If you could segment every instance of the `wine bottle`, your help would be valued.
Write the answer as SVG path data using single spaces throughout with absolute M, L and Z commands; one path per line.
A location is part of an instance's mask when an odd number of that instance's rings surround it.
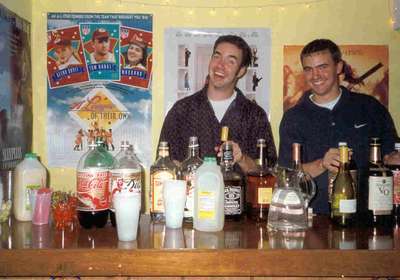
M 370 145 L 370 160 L 369 165 L 368 188 L 368 199 L 369 223 L 375 226 L 392 227 L 393 223 L 393 179 L 392 172 L 384 166 L 381 157 L 381 147 L 379 142 L 379 138 L 372 138 Z
M 342 226 L 349 226 L 354 222 L 354 218 L 356 213 L 356 201 L 355 188 L 354 183 L 349 170 L 348 148 L 347 145 L 339 145 L 340 157 L 340 165 L 339 170 L 335 179 L 333 183 L 332 198 L 331 211 L 331 219 L 336 223 Z
M 393 196 L 394 212 L 394 216 L 397 224 L 399 224 L 400 222 L 400 161 L 398 160 L 400 157 L 400 142 L 396 142 L 398 143 L 395 143 L 395 153 L 397 153 L 397 156 L 391 157 L 394 159 L 387 163 L 387 167 L 392 171 L 393 175 Z

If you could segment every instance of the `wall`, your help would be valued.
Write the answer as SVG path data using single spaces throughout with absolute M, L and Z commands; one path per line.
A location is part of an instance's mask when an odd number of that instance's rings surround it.
M 329 37 L 339 44 L 388 44 L 390 53 L 390 109 L 398 130 L 400 129 L 400 94 L 400 32 L 392 29 L 390 22 L 390 0 L 321 0 L 313 1 L 277 0 L 265 1 L 249 0 L 245 1 L 233 0 L 205 1 L 187 0 L 82 0 L 78 1 L 66 0 L 35 0 L 32 12 L 32 39 L 32 51 L 34 102 L 34 151 L 40 154 L 46 163 L 47 159 L 46 138 L 46 70 L 45 66 L 46 56 L 46 12 L 101 12 L 124 13 L 150 13 L 154 15 L 154 57 L 153 80 L 153 147 L 155 147 L 162 124 L 163 108 L 164 62 L 163 35 L 165 27 L 266 27 L 272 29 L 272 95 L 271 122 L 277 145 L 278 145 L 278 128 L 282 113 L 282 75 L 283 45 L 288 44 L 304 44 L 315 38 Z M 73 169 L 50 169 L 52 187 L 60 189 L 75 189 L 75 174 Z M 29 7 L 24 8 L 27 1 L 10 1 L 3 1 L 12 4 L 16 9 L 29 15 Z M 245 6 L 244 8 L 219 8 L 211 9 L 210 6 L 226 7 Z M 172 5 L 184 5 L 189 8 L 180 8 Z M 262 3 L 269 6 L 257 8 Z
M 21 17 L 32 23 L 32 0 L 0 0 L 0 3 Z

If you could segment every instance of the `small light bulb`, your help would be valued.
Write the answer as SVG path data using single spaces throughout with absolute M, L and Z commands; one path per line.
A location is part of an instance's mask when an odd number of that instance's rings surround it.
M 306 6 L 305 4 L 306 8 L 310 8 L 310 4 L 306 4 Z
M 236 9 L 233 11 L 233 15 L 236 16 L 239 14 L 238 10 Z
M 285 9 L 286 8 L 281 6 L 280 9 L 280 11 L 284 11 Z
M 258 13 L 261 13 L 262 12 L 262 8 L 260 7 L 258 7 L 257 10 Z
M 216 11 L 214 7 L 213 9 L 211 9 L 209 13 L 211 14 L 209 15 L 215 16 L 216 15 Z

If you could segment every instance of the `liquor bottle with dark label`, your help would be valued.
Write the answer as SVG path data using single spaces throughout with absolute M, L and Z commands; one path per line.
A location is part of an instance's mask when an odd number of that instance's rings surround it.
M 392 171 L 393 175 L 393 196 L 394 212 L 394 216 L 397 224 L 400 224 L 400 159 L 400 142 L 396 143 L 395 144 L 395 151 L 396 155 L 387 163 L 387 167 Z
M 331 219 L 337 224 L 341 226 L 349 226 L 354 222 L 354 218 L 356 213 L 356 202 L 355 187 L 349 169 L 348 149 L 347 145 L 342 145 L 339 147 L 340 155 L 340 165 L 339 170 L 333 184 L 332 196 L 331 213 Z
M 222 160 L 220 165 L 223 176 L 224 182 L 224 211 L 226 219 L 232 219 L 236 221 L 240 220 L 244 212 L 244 186 L 243 181 L 241 175 L 233 170 L 233 158 L 232 143 L 226 142 L 223 146 L 223 153 Z
M 276 183 L 276 178 L 268 168 L 265 157 L 266 142 L 265 139 L 257 139 L 257 147 L 259 152 L 259 156 L 256 168 L 248 173 L 247 178 L 246 203 L 247 207 L 246 208 L 247 214 L 249 218 L 257 221 L 258 222 L 263 222 L 267 220 L 268 216 L 268 212 L 272 198 L 273 189 Z
M 194 198 L 195 182 L 195 174 L 197 169 L 203 162 L 199 155 L 199 144 L 198 139 L 195 135 L 189 138 L 188 157 L 183 161 L 181 167 L 181 171 L 182 179 L 186 181 L 187 185 L 187 198 L 184 211 L 184 221 L 192 223 L 193 219 Z
M 165 220 L 164 211 L 164 205 L 162 192 L 163 188 L 163 184 L 164 180 L 173 179 L 177 179 L 177 167 L 174 162 L 170 159 L 169 152 L 168 142 L 161 141 L 159 145 L 158 152 L 158 157 L 150 169 L 150 209 L 151 219 L 155 222 L 162 222 Z
M 379 142 L 379 138 L 372 138 L 370 145 L 370 160 L 369 165 L 368 188 L 368 199 L 369 221 L 372 225 L 388 227 L 392 227 L 393 223 L 393 179 L 392 172 L 384 166 L 381 157 L 381 147 Z

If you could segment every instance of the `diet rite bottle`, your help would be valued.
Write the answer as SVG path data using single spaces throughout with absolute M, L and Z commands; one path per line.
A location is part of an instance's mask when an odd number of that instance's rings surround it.
M 117 225 L 116 224 L 115 219 L 115 211 L 113 205 L 113 194 L 118 191 L 121 192 L 137 193 L 141 198 L 142 192 L 142 181 L 142 167 L 139 160 L 135 155 L 133 145 L 129 145 L 129 141 L 121 141 L 121 149 L 115 157 L 114 161 L 114 165 L 111 171 L 110 192 L 110 219 L 113 226 Z
M 196 186 L 194 200 L 194 208 L 193 225 L 196 230 L 213 232 L 222 230 L 224 225 L 224 180 L 219 166 L 217 165 L 215 157 L 204 157 L 204 163 L 197 169 L 196 176 Z
M 34 191 L 42 187 L 46 187 L 47 176 L 47 172 L 45 167 L 38 161 L 36 153 L 26 153 L 24 158 L 16 167 L 14 175 L 14 187 L 13 185 L 14 193 L 14 205 L 13 207 L 15 218 L 20 221 L 31 221 L 33 212 L 33 197 Z
M 104 227 L 108 220 L 109 198 L 109 189 L 110 169 L 112 168 L 114 160 L 111 154 L 105 150 L 103 140 L 99 137 L 95 143 L 89 143 L 89 151 L 83 155 L 79 161 L 77 171 L 77 195 L 78 199 L 77 214 L 81 226 L 85 228 L 90 228 L 94 226 L 99 228 Z

